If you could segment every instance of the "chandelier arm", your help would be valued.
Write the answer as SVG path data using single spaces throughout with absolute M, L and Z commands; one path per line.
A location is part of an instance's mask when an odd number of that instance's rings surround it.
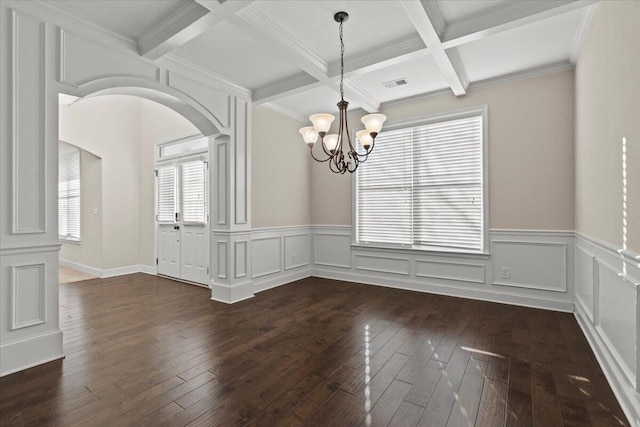
M 316 157 L 313 152 L 313 146 L 310 146 L 310 153 L 313 159 L 317 161 L 323 163 L 321 162 L 326 162 L 330 160 L 331 160 L 332 157 L 330 155 L 325 159 L 323 160 Z
M 373 139 L 372 142 L 371 146 L 367 150 L 365 147 L 365 152 L 363 153 L 358 152 L 357 148 L 355 148 L 351 147 L 354 153 L 355 154 L 359 157 L 363 157 L 366 159 L 368 156 L 373 150 L 375 143 L 375 139 Z M 361 161 L 364 162 L 364 160 Z
M 326 155 L 332 158 L 334 157 L 335 153 L 333 154 L 328 150 L 327 149 L 324 143 L 324 139 L 325 138 L 321 137 L 320 142 L 322 148 Z

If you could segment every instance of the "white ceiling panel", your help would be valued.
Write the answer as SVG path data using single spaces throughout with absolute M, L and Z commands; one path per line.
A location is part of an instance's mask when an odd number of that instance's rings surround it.
M 485 38 L 458 47 L 458 51 L 471 82 L 475 82 L 512 73 L 565 61 L 569 61 L 575 42 L 576 35 L 585 11 L 577 10 Z
M 449 87 L 440 70 L 433 59 L 429 54 L 409 61 L 400 63 L 368 73 L 351 79 L 352 81 L 382 102 L 400 99 L 429 92 L 440 90 Z M 404 79 L 407 83 L 388 88 L 391 84 L 386 85 L 384 84 Z
M 137 38 L 151 26 L 168 14 L 191 0 L 146 0 L 142 1 L 128 0 L 49 0 L 53 3 L 71 12 L 103 27 L 132 38 Z
M 387 41 L 398 39 L 416 32 L 398 0 L 378 0 L 374 1 L 350 0 L 329 1 L 325 0 L 285 1 L 264 0 L 254 3 L 255 7 L 290 33 L 304 45 L 327 62 L 339 60 L 340 50 L 338 31 L 339 25 L 333 17 L 336 12 L 345 11 L 351 16 L 344 26 L 345 56 L 363 53 Z
M 326 87 L 320 87 L 315 89 L 281 99 L 273 103 L 278 106 L 302 116 L 307 117 L 313 114 L 321 113 L 338 114 L 338 109 L 337 104 L 340 100 L 339 95 L 334 91 Z M 350 101 L 349 111 L 353 110 L 359 107 L 359 106 Z M 348 96 L 345 94 L 346 101 L 349 101 Z
M 438 5 L 444 18 L 447 23 L 460 20 L 463 20 L 471 16 L 495 10 L 509 2 L 509 0 L 438 0 Z
M 288 62 L 277 54 L 264 48 L 252 38 L 230 24 L 226 22 L 222 22 L 184 45 L 173 51 L 174 54 L 191 62 L 225 77 L 231 81 L 247 88 L 253 89 L 282 78 L 288 75 L 296 74 L 299 70 L 296 66 Z

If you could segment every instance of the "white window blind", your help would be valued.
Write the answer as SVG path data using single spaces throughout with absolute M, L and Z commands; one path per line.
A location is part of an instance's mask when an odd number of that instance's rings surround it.
M 177 203 L 177 199 L 176 195 L 177 189 L 176 170 L 175 166 L 171 166 L 167 167 L 162 167 L 157 169 L 156 202 L 156 222 L 176 222 Z
M 59 211 L 59 237 L 62 239 L 80 241 L 80 235 L 80 150 L 76 148 L 59 157 L 58 205 Z
M 453 250 L 481 251 L 483 247 L 483 116 L 475 116 L 466 118 L 436 122 L 410 128 L 383 132 L 376 138 L 375 150 L 366 163 L 361 165 L 357 174 L 357 241 L 363 243 L 397 244 L 409 246 L 447 248 Z
M 181 175 L 181 219 L 186 222 L 190 222 L 203 223 L 207 222 L 207 205 L 206 201 L 207 185 L 207 163 L 199 160 L 186 163 L 182 163 L 180 167 Z

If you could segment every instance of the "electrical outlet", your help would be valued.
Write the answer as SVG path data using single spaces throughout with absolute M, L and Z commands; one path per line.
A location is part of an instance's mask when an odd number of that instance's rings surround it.
M 90 250 L 88 250 L 88 256 L 91 260 L 92 256 L 92 251 Z
M 92 212 L 95 216 L 96 215 L 98 214 L 98 210 L 97 206 L 94 206 L 92 210 Z
M 501 270 L 501 278 L 504 279 L 510 279 L 510 268 L 506 267 L 502 267 Z
M 295 263 L 296 261 L 296 254 L 292 254 L 292 263 Z

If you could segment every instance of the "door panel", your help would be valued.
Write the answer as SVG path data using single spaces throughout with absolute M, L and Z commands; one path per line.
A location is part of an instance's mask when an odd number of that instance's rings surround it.
M 183 224 L 181 227 L 181 276 L 183 280 L 206 284 L 208 284 L 209 251 L 208 236 L 208 226 L 204 225 L 187 225 Z
M 180 252 L 181 245 L 180 240 L 181 238 L 179 229 L 178 231 L 173 224 L 158 224 L 157 242 L 158 274 L 164 275 L 177 278 L 180 278 Z

